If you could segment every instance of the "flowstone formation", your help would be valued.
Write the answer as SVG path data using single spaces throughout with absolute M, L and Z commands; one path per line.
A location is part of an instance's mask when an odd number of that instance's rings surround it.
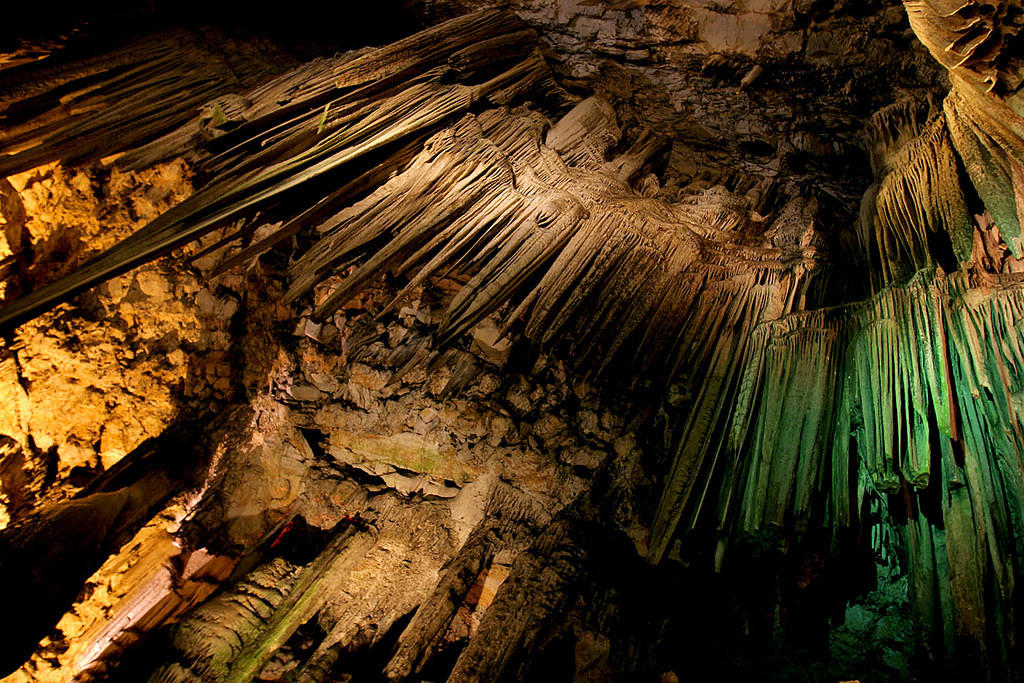
M 113 46 L 48 45 L 42 58 L 0 60 L 0 215 L 4 227 L 0 439 L 0 573 L 7 603 L 24 621 L 0 652 L 9 680 L 698 680 L 756 676 L 772 680 L 909 680 L 917 676 L 1017 681 L 1021 669 L 1015 613 L 1024 529 L 1022 452 L 1024 143 L 1019 3 L 911 1 L 829 11 L 812 3 L 617 2 L 480 9 L 478 2 L 422 2 L 421 15 L 440 22 L 408 37 L 296 64 L 256 39 L 215 42 L 216 30 L 164 30 Z M 707 128 L 721 114 L 735 129 L 719 141 Z M 882 86 L 902 54 L 911 66 Z

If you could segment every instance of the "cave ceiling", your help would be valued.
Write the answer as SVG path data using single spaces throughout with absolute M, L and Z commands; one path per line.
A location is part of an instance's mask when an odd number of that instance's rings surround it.
M 1016 589 L 1024 571 L 1024 343 L 1024 8 L 1019 1 L 605 0 L 406 0 L 346 12 L 300 2 L 282 16 L 226 5 L 116 3 L 93 10 L 70 6 L 54 19 L 31 9 L 0 36 L 0 583 L 16 632 L 0 649 L 4 681 L 701 680 L 761 676 L 766 680 L 1020 680 Z

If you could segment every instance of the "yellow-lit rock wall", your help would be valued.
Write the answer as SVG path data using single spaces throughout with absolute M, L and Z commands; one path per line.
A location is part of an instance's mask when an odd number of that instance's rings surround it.
M 13 443 L 4 469 L 23 468 L 23 477 L 7 477 L 0 495 L 0 527 L 32 508 L 37 499 L 60 499 L 75 488 L 75 474 L 87 475 L 109 468 L 147 438 L 161 434 L 188 401 L 225 398 L 231 391 L 228 324 L 239 306 L 235 300 L 214 294 L 204 283 L 201 268 L 183 262 L 187 253 L 140 267 L 19 328 L 0 360 L 0 433 Z M 93 257 L 188 196 L 193 191 L 189 167 L 177 160 L 142 171 L 126 173 L 98 165 L 72 171 L 54 163 L 10 178 L 3 207 L 5 232 L 0 251 L 18 274 L 5 280 L 4 298 L 52 280 Z

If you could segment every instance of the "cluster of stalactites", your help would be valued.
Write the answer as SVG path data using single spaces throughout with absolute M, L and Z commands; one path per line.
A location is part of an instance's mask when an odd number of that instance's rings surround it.
M 988 211 L 1012 255 L 1021 258 L 1024 209 L 1024 66 L 1020 59 L 1024 8 L 1015 2 L 907 0 L 905 4 L 917 35 L 949 70 L 953 86 L 940 111 L 922 102 L 899 102 L 878 112 L 868 124 L 868 140 L 876 181 L 864 198 L 858 234 L 876 289 L 890 282 L 905 282 L 919 270 L 939 265 L 950 271 L 970 261 L 974 223 L 971 213 L 982 213 L 973 196 Z M 952 257 L 941 263 L 944 251 L 950 251 Z
M 924 270 L 907 285 L 887 288 L 850 314 L 842 323 L 851 329 L 833 452 L 833 467 L 859 468 L 874 494 L 888 500 L 889 524 L 896 525 L 906 549 L 915 613 L 926 638 L 922 642 L 936 657 L 979 655 L 998 680 L 1012 644 L 1014 587 L 1021 570 L 1015 560 L 1024 545 L 1024 528 L 1020 523 L 1024 491 L 1024 441 L 1020 394 L 1024 386 L 1024 346 L 1021 342 L 1020 322 L 1024 317 L 1024 291 L 1018 286 L 981 290 L 971 287 L 967 273 L 936 277 Z
M 988 213 L 1013 255 L 1021 254 L 1020 227 L 1024 221 L 1024 124 L 1010 99 L 978 87 L 953 68 L 954 87 L 940 109 L 929 102 L 899 102 L 879 112 L 868 124 L 867 137 L 876 181 L 863 200 L 858 235 L 875 294 L 870 300 L 837 308 L 796 313 L 764 323 L 743 338 L 719 337 L 721 360 L 695 390 L 685 427 L 673 443 L 673 462 L 652 529 L 651 558 L 661 559 L 673 539 L 699 527 L 717 529 L 722 545 L 773 526 L 793 535 L 817 528 L 854 528 L 870 523 L 860 512 L 886 501 L 886 522 L 903 541 L 923 646 L 938 658 L 976 655 L 993 679 L 1007 672 L 1013 644 L 1013 595 L 1020 570 L 1015 561 L 1024 543 L 1020 501 L 1024 498 L 1024 437 L 1020 397 L 1024 384 L 1024 346 L 1020 345 L 1024 292 L 1014 274 L 993 275 L 981 289 L 970 271 L 976 232 L 973 214 Z M 959 65 L 977 69 L 984 63 L 982 51 L 965 49 L 977 59 Z M 988 65 L 1011 63 L 990 58 Z
M 1000 0 L 904 0 L 913 30 L 936 59 L 953 73 L 969 81 L 974 87 L 1023 104 L 1020 99 L 1021 87 L 1024 83 L 1024 57 L 1021 48 L 1024 42 L 1024 9 L 1019 2 Z
M 391 270 L 411 275 L 408 291 L 431 277 L 453 271 L 473 274 L 448 306 L 439 334 L 442 343 L 456 339 L 485 317 L 509 302 L 508 326 L 521 322 L 525 337 L 543 348 L 567 340 L 578 363 L 599 357 L 599 367 L 663 368 L 668 376 L 701 355 L 697 329 L 726 328 L 759 320 L 770 304 L 782 315 L 806 287 L 805 248 L 797 245 L 751 247 L 738 243 L 746 217 L 713 199 L 695 204 L 671 204 L 637 196 L 619 173 L 618 157 L 606 163 L 604 153 L 618 140 L 614 135 L 572 136 L 561 132 L 610 109 L 597 97 L 580 103 L 547 133 L 547 142 L 561 148 L 561 156 L 541 140 L 544 127 L 535 114 L 497 110 L 466 118 L 430 139 L 408 168 L 361 201 L 330 217 L 318 229 L 320 240 L 293 265 L 290 298 L 301 296 L 342 265 L 368 253 L 368 258 L 319 304 L 314 316 L 326 317 L 380 273 Z
M 175 118 L 159 117 L 163 128 L 147 129 L 147 137 L 166 129 L 164 136 L 126 152 L 117 162 L 131 169 L 185 153 L 195 157 L 199 174 L 213 178 L 204 188 L 74 273 L 16 300 L 0 311 L 0 326 L 11 327 L 92 286 L 228 224 L 240 228 L 231 238 L 250 234 L 260 225 L 250 222 L 259 211 L 284 201 L 300 207 L 284 234 L 289 236 L 323 210 L 332 211 L 380 183 L 410 160 L 427 138 L 484 99 L 499 106 L 532 94 L 557 99 L 561 94 L 537 48 L 534 35 L 509 13 L 475 12 L 380 48 L 314 61 L 239 94 L 222 96 L 181 127 Z M 102 100 L 81 121 L 59 109 L 50 127 L 89 126 L 114 152 L 142 141 L 128 134 L 140 113 L 126 104 L 117 66 L 102 62 L 93 93 Z M 62 138 L 43 137 L 34 149 L 41 160 L 63 158 Z M 132 68 L 143 69 L 150 62 L 138 45 L 126 56 Z M 349 179 L 325 196 L 315 194 L 346 173 Z M 19 156 L 0 157 L 0 164 L 19 164 Z M 59 87 L 45 96 L 59 97 Z M 150 89 L 146 81 L 134 87 Z
M 721 398 L 739 381 L 751 336 L 758 324 L 804 308 L 821 263 L 812 221 L 802 208 L 785 211 L 765 232 L 754 228 L 750 208 L 721 189 L 678 205 L 649 197 L 650 182 L 638 191 L 632 185 L 663 141 L 642 131 L 628 149 L 619 149 L 623 134 L 611 105 L 597 96 L 583 101 L 554 123 L 536 111 L 507 106 L 527 95 L 560 99 L 531 33 L 509 14 L 485 12 L 461 17 L 384 47 L 312 62 L 236 95 L 221 95 L 193 121 L 123 155 L 117 163 L 130 168 L 149 164 L 186 148 L 213 181 L 196 194 L 72 275 L 17 300 L 0 313 L 0 324 L 11 326 L 89 286 L 224 225 L 243 226 L 231 238 L 251 234 L 265 219 L 251 220 L 257 212 L 290 202 L 290 217 L 274 232 L 250 244 L 221 268 L 243 263 L 305 228 L 314 227 L 315 244 L 293 263 L 288 299 L 298 298 L 355 262 L 361 265 L 318 304 L 313 316 L 323 318 L 382 273 L 393 270 L 411 276 L 411 288 L 434 276 L 463 272 L 464 284 L 450 301 L 438 336 L 441 343 L 453 342 L 484 317 L 504 309 L 504 324 L 540 348 L 562 345 L 581 365 L 656 378 L 665 385 L 682 376 L 711 408 L 693 409 L 687 429 L 693 443 L 705 442 L 730 409 Z M 83 120 L 116 136 L 132 119 L 108 104 L 95 116 Z M 101 64 L 95 93 L 109 99 L 120 93 L 117 77 Z M 59 149 L 44 139 L 38 153 L 59 156 Z M 348 178 L 324 195 L 325 179 Z
M 953 74 L 954 86 L 945 100 L 944 111 L 951 139 L 966 172 L 967 178 L 998 227 L 1010 251 L 1018 258 L 1024 256 L 1024 147 L 1024 112 L 1014 111 L 1006 101 L 988 93 L 981 93 L 970 88 Z
M 857 527 L 868 499 L 887 502 L 885 520 L 903 542 L 923 646 L 937 658 L 975 656 L 991 678 L 1002 678 L 1012 667 L 1014 590 L 1021 571 L 1015 560 L 1024 546 L 1021 501 L 1024 497 L 1024 438 L 1021 393 L 1024 388 L 1024 347 L 1020 342 L 1024 292 L 1013 274 L 994 275 L 979 282 L 971 272 L 976 213 L 996 225 L 1010 252 L 1020 256 L 1024 205 L 1024 126 L 1012 74 L 1015 56 L 994 55 L 1008 43 L 996 34 L 1000 20 L 1016 27 L 1018 16 L 1003 2 L 995 12 L 979 12 L 980 3 L 957 3 L 938 23 L 972 17 L 942 55 L 959 54 L 958 62 L 949 64 L 954 86 L 940 109 L 927 102 L 899 102 L 879 112 L 868 124 L 867 136 L 876 181 L 863 200 L 858 235 L 876 294 L 864 303 L 792 315 L 760 326 L 745 346 L 741 372 L 723 386 L 734 411 L 714 424 L 729 439 L 693 440 L 698 431 L 686 430 L 656 518 L 652 548 L 663 553 L 671 534 L 714 521 L 723 539 L 773 526 L 796 533 L 818 527 Z M 935 37 L 921 21 L 938 3 L 906 2 L 917 31 L 935 53 Z M 693 409 L 698 416 L 720 399 L 700 396 Z
M 956 155 L 944 117 L 940 114 L 929 116 L 927 102 L 901 101 L 882 109 L 868 122 L 867 134 L 876 182 L 869 188 L 862 201 L 858 237 L 876 288 L 891 282 L 905 282 L 919 270 L 936 266 L 941 254 L 936 254 L 936 247 L 950 247 L 957 263 L 967 262 L 972 255 L 972 225 L 960 179 Z M 957 264 L 942 263 L 949 269 Z
M 1021 57 L 1024 8 L 1018 2 L 907 0 L 905 4 L 915 33 L 949 70 L 953 86 L 939 111 L 922 103 L 900 102 L 878 112 L 868 124 L 868 136 L 876 182 L 864 197 L 858 236 L 868 264 L 874 267 L 875 289 L 891 282 L 906 282 L 917 270 L 938 265 L 952 271 L 970 261 L 974 222 L 971 215 L 987 211 L 1012 255 L 1021 258 L 1024 215 L 1024 68 Z M 954 258 L 939 264 L 947 245 Z
M 889 523 L 895 525 L 907 551 L 913 598 L 928 649 L 939 658 L 964 653 L 963 642 L 973 643 L 994 668 L 1005 666 L 1015 583 L 1020 571 L 1015 559 L 1024 547 L 1024 528 L 1020 523 L 1024 493 L 1024 403 L 1024 348 L 1019 329 L 1024 316 L 1024 290 L 1017 286 L 982 293 L 970 288 L 966 274 L 945 276 L 925 269 L 905 285 L 891 286 L 862 304 L 793 315 L 760 326 L 744 345 L 724 344 L 740 358 L 731 379 L 711 383 L 695 400 L 687 430 L 677 442 L 675 460 L 652 531 L 652 557 L 661 557 L 673 535 L 713 523 L 724 542 L 773 527 L 797 534 L 817 528 L 854 528 L 869 522 L 860 518 L 867 497 L 889 501 Z M 710 426 L 727 438 L 695 438 Z

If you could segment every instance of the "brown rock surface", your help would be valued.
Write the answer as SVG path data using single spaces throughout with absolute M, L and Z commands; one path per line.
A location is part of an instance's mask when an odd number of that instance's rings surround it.
M 202 273 L 170 259 L 148 265 L 115 279 L 76 302 L 19 328 L 2 360 L 0 434 L 14 440 L 29 457 L 52 462 L 58 487 L 35 480 L 22 498 L 61 498 L 69 492 L 62 484 L 108 469 L 147 438 L 156 437 L 175 421 L 188 401 L 228 398 L 233 391 L 230 362 L 225 355 L 233 342 L 227 328 L 238 303 L 214 298 L 202 284 Z M 56 164 L 10 178 L 24 216 L 25 238 L 16 257 L 24 260 L 21 276 L 6 283 L 19 289 L 37 286 L 72 270 L 191 194 L 192 188 L 188 168 L 179 160 L 136 173 L 98 167 L 70 171 Z

